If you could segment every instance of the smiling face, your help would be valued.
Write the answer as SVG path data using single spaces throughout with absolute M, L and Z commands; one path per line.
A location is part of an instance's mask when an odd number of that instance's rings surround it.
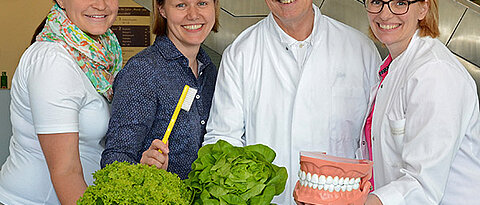
M 179 49 L 189 47 L 199 47 L 200 45 L 206 38 L 212 29 L 215 23 L 215 4 L 214 0 L 165 0 L 163 5 L 158 6 L 159 12 L 167 21 L 167 36 Z
M 381 42 L 386 45 L 393 57 L 395 57 L 402 53 L 408 46 L 411 39 L 417 30 L 419 21 L 425 18 L 428 9 L 427 1 L 410 4 L 408 12 L 402 15 L 395 15 L 389 10 L 387 5 L 385 5 L 381 12 L 377 14 L 368 13 L 368 16 L 371 29 L 376 37 Z
M 65 10 L 68 17 L 76 26 L 89 35 L 93 38 L 96 38 L 100 35 L 104 34 L 111 26 L 115 20 L 117 15 L 118 9 L 118 0 L 57 0 L 59 6 Z
M 312 0 L 265 0 L 267 5 L 270 9 L 276 21 L 281 27 L 285 24 L 292 24 L 300 22 L 308 18 L 313 16 L 309 15 L 313 13 Z

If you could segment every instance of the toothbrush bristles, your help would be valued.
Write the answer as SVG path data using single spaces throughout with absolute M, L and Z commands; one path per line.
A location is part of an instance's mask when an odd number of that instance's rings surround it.
M 190 87 L 187 92 L 186 96 L 181 108 L 182 109 L 188 112 L 190 110 L 191 106 L 192 105 L 196 95 L 197 91 L 198 90 Z

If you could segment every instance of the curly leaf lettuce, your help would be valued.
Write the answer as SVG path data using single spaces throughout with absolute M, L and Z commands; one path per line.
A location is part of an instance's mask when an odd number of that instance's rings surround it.
M 189 178 L 185 182 L 195 190 L 194 203 L 199 204 L 270 204 L 274 196 L 280 194 L 284 191 L 286 182 L 288 176 L 286 168 L 277 166 L 272 163 L 276 155 L 274 151 L 268 147 L 260 144 L 243 147 L 235 147 L 225 141 L 221 140 L 215 144 L 207 145 L 199 150 L 198 157 L 192 165 L 192 171 L 188 174 Z
M 93 204 L 97 205 L 118 204 L 145 204 L 143 205 L 154 204 L 185 205 L 190 204 L 193 193 L 180 179 L 177 175 L 155 167 L 146 165 L 138 164 L 132 165 L 126 162 L 115 162 L 96 172 L 93 175 L 95 179 L 94 185 L 88 187 L 83 196 L 76 203 L 80 205 L 89 205 Z

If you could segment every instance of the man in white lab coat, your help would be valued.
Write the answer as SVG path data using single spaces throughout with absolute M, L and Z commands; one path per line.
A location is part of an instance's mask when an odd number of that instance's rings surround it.
M 373 43 L 359 31 L 321 14 L 319 8 L 312 4 L 312 0 L 265 0 L 271 11 L 269 16 L 242 32 L 232 44 L 224 51 L 220 67 L 204 144 L 214 143 L 221 138 L 237 146 L 242 146 L 261 143 L 271 147 L 277 154 L 274 163 L 287 168 L 289 176 L 285 191 L 273 200 L 275 204 L 294 204 L 292 193 L 296 181 L 299 168 L 299 151 L 322 151 L 332 155 L 354 158 L 361 132 L 362 124 L 366 114 L 370 88 L 378 79 L 376 71 L 380 63 L 380 57 Z

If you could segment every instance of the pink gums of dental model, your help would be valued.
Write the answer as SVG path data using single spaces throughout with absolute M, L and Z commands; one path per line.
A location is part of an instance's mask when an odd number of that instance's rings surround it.
M 296 184 L 294 191 L 295 200 L 308 204 L 333 205 L 363 205 L 370 190 L 371 183 L 368 181 L 372 175 L 372 170 L 373 162 L 368 160 L 360 160 L 350 159 L 326 155 L 325 153 L 315 152 L 300 152 L 300 165 L 299 180 Z

